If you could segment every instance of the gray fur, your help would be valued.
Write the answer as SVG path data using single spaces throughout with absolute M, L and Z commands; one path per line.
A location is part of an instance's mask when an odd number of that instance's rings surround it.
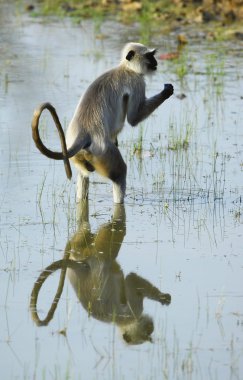
M 150 74 L 149 63 L 144 54 L 151 52 L 155 53 L 155 50 L 151 50 L 141 44 L 135 43 L 129 43 L 124 47 L 120 64 L 115 68 L 108 71 L 96 79 L 88 88 L 77 107 L 73 117 L 69 125 L 66 136 L 69 156 L 75 152 L 73 160 L 81 175 L 85 176 L 89 175 L 89 171 L 81 163 L 83 157 L 98 171 L 101 166 L 100 162 L 105 165 L 106 176 L 113 181 L 113 197 L 115 203 L 123 203 L 125 194 L 126 182 L 126 166 L 122 158 L 118 149 L 115 145 L 117 136 L 122 129 L 126 118 L 130 125 L 135 126 L 150 115 L 157 107 L 173 93 L 173 87 L 170 85 L 158 94 L 148 99 L 145 97 L 145 86 L 144 75 Z M 79 178 L 79 182 L 78 199 L 83 194 L 89 194 L 86 188 L 84 192 L 80 188 L 81 182 Z M 131 55 L 131 59 L 127 60 L 126 57 L 130 50 L 136 53 Z M 107 157 L 110 161 L 109 165 L 104 163 L 103 157 Z M 117 161 L 112 167 L 112 160 Z M 83 148 L 76 154 L 81 145 Z M 156 70 L 157 63 L 155 59 L 156 65 L 153 70 Z M 120 169 L 124 172 L 119 173 Z M 83 141 L 83 145 L 79 143 Z

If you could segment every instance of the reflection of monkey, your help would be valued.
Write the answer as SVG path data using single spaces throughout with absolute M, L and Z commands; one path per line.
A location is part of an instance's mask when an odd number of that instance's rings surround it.
M 123 203 L 126 189 L 126 165 L 117 146 L 117 136 L 122 129 L 126 118 L 131 125 L 135 126 L 150 115 L 160 105 L 174 93 L 172 84 L 166 84 L 161 92 L 146 99 L 144 75 L 155 72 L 157 68 L 157 62 L 154 56 L 157 50 L 149 49 L 142 44 L 134 43 L 129 43 L 124 48 L 120 65 L 97 78 L 89 87 L 78 105 L 67 131 L 67 149 L 64 135 L 55 108 L 49 103 L 44 103 L 35 111 L 32 122 L 33 138 L 39 150 L 48 157 L 59 160 L 64 159 L 66 172 L 69 179 L 72 175 L 68 159 L 71 158 L 79 172 L 77 188 L 77 199 L 86 199 L 88 195 L 88 175 L 95 170 L 102 175 L 110 179 L 113 183 L 113 198 L 115 203 Z M 45 147 L 40 138 L 38 130 L 39 119 L 44 108 L 49 110 L 59 131 L 62 144 L 62 153 L 53 152 Z
M 147 341 L 151 341 L 151 335 L 154 328 L 152 318 L 147 315 L 143 314 L 143 301 L 145 297 L 160 302 L 163 306 L 171 303 L 171 294 L 162 293 L 149 282 L 136 274 L 131 273 L 125 277 L 121 268 L 116 260 L 126 232 L 125 210 L 123 205 L 115 205 L 112 221 L 101 226 L 96 234 L 92 233 L 90 229 L 88 213 L 88 201 L 79 202 L 79 225 L 77 231 L 66 246 L 64 259 L 52 264 L 42 272 L 35 284 L 32 292 L 30 305 L 34 321 L 39 325 L 47 325 L 54 315 L 63 288 L 66 272 L 81 304 L 91 316 L 101 321 L 114 323 L 119 327 L 126 342 L 132 344 L 138 344 Z M 37 310 L 37 303 L 38 295 L 42 285 L 51 273 L 60 268 L 62 269 L 58 288 L 52 305 L 45 319 L 40 320 Z
M 80 301 L 85 309 L 89 312 L 92 317 L 105 322 L 114 322 L 121 330 L 125 341 L 132 344 L 138 344 L 150 339 L 150 336 L 153 331 L 153 323 L 152 318 L 143 314 L 143 299 L 146 297 L 164 304 L 169 304 L 171 300 L 171 296 L 161 292 L 149 282 L 134 273 L 131 273 L 125 277 L 121 268 L 116 259 L 125 235 L 125 211 L 123 205 L 116 205 L 114 211 L 112 221 L 102 226 L 96 234 L 92 234 L 89 228 L 86 207 L 87 203 L 86 201 L 83 211 L 82 209 L 83 216 L 78 230 L 69 242 L 66 248 L 70 250 L 70 259 L 80 262 L 85 262 L 85 266 L 74 266 L 67 270 L 68 276 Z

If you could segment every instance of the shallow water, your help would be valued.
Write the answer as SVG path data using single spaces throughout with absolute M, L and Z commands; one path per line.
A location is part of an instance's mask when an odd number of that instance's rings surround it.
M 98 33 L 91 21 L 76 26 L 66 20 L 58 21 L 27 18 L 1 4 L 0 21 L 0 125 L 1 131 L 0 164 L 0 243 L 0 273 L 1 291 L 0 338 L 1 374 L 4 379 L 65 379 L 240 379 L 243 375 L 243 308 L 242 304 L 243 240 L 242 198 L 243 194 L 243 99 L 243 51 L 241 42 L 210 42 L 189 31 L 190 42 L 181 54 L 185 59 L 178 62 L 160 60 L 160 68 L 154 77 L 148 80 L 148 96 L 160 91 L 164 83 L 173 82 L 176 94 L 138 128 L 133 129 L 127 125 L 119 138 L 119 146 L 128 166 L 126 208 L 113 209 L 111 184 L 96 175 L 91 176 L 88 224 L 87 210 L 83 208 L 81 218 L 75 203 L 75 168 L 71 183 L 66 180 L 62 163 L 49 160 L 39 153 L 32 142 L 30 124 L 34 108 L 43 101 L 50 101 L 56 107 L 62 123 L 66 126 L 83 91 L 97 75 L 117 64 L 124 41 L 138 38 L 138 30 L 109 22 L 104 24 Z M 57 290 L 60 276 L 67 270 L 62 296 L 48 324 L 43 327 L 37 326 L 32 317 L 37 321 L 33 300 L 36 296 L 36 281 L 44 269 L 54 262 L 58 262 L 44 276 L 50 274 L 40 291 L 37 310 L 40 319 L 45 319 Z M 137 344 L 128 344 L 123 338 L 125 321 L 121 321 L 123 314 L 133 322 L 142 315 L 151 339 L 146 340 L 142 326 Z M 43 139 L 52 148 L 59 149 L 57 134 L 48 116 L 42 118 Z M 157 36 L 153 43 L 162 53 L 176 50 L 175 35 L 169 37 Z M 101 287 L 106 301 L 102 307 L 90 301 L 92 290 L 99 292 Z M 171 295 L 171 303 L 167 306 L 158 301 L 158 289 Z M 60 260 L 71 252 L 72 262 L 61 267 Z M 184 100 L 176 98 L 181 92 L 187 94 Z M 103 39 L 96 38 L 97 33 L 107 37 Z

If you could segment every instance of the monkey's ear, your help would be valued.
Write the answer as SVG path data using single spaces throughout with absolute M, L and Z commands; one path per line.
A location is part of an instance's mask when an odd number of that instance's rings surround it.
M 153 50 L 149 50 L 145 55 L 149 56 L 153 56 L 157 53 L 157 49 L 151 49 Z
M 130 50 L 127 55 L 126 58 L 129 62 L 134 56 L 135 54 L 136 53 L 132 50 Z

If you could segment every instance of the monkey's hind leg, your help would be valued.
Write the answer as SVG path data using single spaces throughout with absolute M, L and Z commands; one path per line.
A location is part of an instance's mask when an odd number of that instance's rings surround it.
M 114 148 L 111 153 L 110 161 L 112 165 L 108 176 L 112 181 L 113 185 L 113 199 L 114 203 L 120 204 L 124 203 L 124 199 L 126 190 L 126 180 L 127 168 L 126 164 L 123 159 L 119 150 L 115 145 Z
M 77 180 L 77 188 L 76 193 L 77 201 L 86 200 L 88 199 L 89 183 L 89 177 L 84 175 L 83 174 L 80 170 L 78 173 Z
M 113 181 L 113 200 L 115 204 L 123 204 L 124 202 L 125 193 L 126 189 L 126 177 L 121 180 L 117 181 L 118 180 Z
M 127 168 L 126 164 L 123 159 L 119 150 L 115 145 L 116 144 L 111 144 L 103 156 L 95 157 L 92 163 L 98 173 L 112 180 L 113 186 L 113 199 L 114 203 L 123 204 L 124 200 L 126 188 L 126 178 Z
M 95 170 L 95 169 L 89 161 L 93 157 L 90 153 L 83 150 L 83 151 L 71 158 L 72 161 L 78 170 L 77 182 L 77 186 L 76 197 L 78 202 L 83 200 L 87 200 L 88 198 L 89 184 L 89 174 Z

